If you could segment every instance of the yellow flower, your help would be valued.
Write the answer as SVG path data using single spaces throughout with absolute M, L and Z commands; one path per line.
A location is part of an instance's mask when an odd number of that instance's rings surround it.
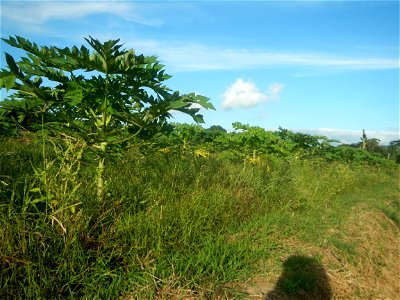
M 163 148 L 159 149 L 159 151 L 165 154 L 167 154 L 171 153 L 171 149 L 168 147 Z
M 197 157 L 201 157 L 206 158 L 210 155 L 210 153 L 204 149 L 198 149 L 194 151 L 194 155 Z
M 254 156 L 252 157 L 246 157 L 246 161 L 251 164 L 256 165 L 260 165 L 261 161 L 260 157 L 258 156 Z

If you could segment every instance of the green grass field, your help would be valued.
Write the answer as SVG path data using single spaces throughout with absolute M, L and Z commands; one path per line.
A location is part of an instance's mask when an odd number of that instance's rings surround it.
M 399 215 L 399 174 L 396 168 L 334 162 L 328 163 L 319 159 L 272 159 L 260 165 L 231 160 L 215 153 L 206 158 L 157 152 L 145 157 L 133 149 L 111 160 L 106 167 L 106 199 L 100 204 L 96 197 L 95 174 L 89 157 L 83 157 L 78 148 L 69 148 L 59 156 L 51 145 L 45 147 L 38 141 L 6 139 L 0 145 L 0 299 L 264 299 L 269 292 L 270 297 L 300 296 L 308 299 L 322 288 L 315 282 L 322 279 L 296 273 L 299 264 L 305 270 L 321 265 L 331 274 L 331 282 L 325 292 L 337 298 L 392 297 L 399 291 L 393 285 L 397 279 L 391 272 L 398 250 L 388 251 L 386 243 L 372 237 L 356 239 L 364 227 L 372 232 L 379 227 L 356 226 L 360 216 L 371 213 L 367 219 L 378 223 L 384 235 L 398 237 Z M 374 294 L 366 287 L 373 284 L 368 278 L 377 276 L 375 271 L 384 276 L 393 275 L 386 288 L 389 294 Z M 360 285 L 350 285 L 344 292 L 341 283 L 340 262 L 358 278 Z M 371 254 L 365 244 L 365 238 L 373 248 Z M 394 260 L 384 261 L 389 252 Z M 375 270 L 365 275 L 364 268 Z M 360 257 L 367 259 L 361 264 Z

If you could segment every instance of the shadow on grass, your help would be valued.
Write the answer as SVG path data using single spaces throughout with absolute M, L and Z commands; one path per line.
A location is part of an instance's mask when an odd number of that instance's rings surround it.
M 290 299 L 298 299 L 327 300 L 332 299 L 332 290 L 330 286 L 328 277 L 324 268 L 315 258 L 296 255 L 289 257 L 283 264 L 283 271 L 274 289 L 266 295 L 265 300 Z

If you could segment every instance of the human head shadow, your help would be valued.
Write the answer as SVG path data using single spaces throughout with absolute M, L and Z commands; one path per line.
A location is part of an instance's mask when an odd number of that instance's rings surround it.
M 273 290 L 267 294 L 265 300 L 276 300 L 281 299 L 296 300 L 327 300 L 332 299 L 332 291 L 327 274 L 324 268 L 315 258 L 297 255 L 293 255 L 286 259 L 283 264 L 283 271 Z

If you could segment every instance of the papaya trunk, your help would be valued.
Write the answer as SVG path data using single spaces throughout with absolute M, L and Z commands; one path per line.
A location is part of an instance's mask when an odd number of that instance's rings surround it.
M 107 142 L 103 142 L 100 146 L 101 151 L 102 151 L 97 168 L 97 198 L 100 203 L 104 200 L 105 196 L 104 176 L 105 164 L 105 158 Z

